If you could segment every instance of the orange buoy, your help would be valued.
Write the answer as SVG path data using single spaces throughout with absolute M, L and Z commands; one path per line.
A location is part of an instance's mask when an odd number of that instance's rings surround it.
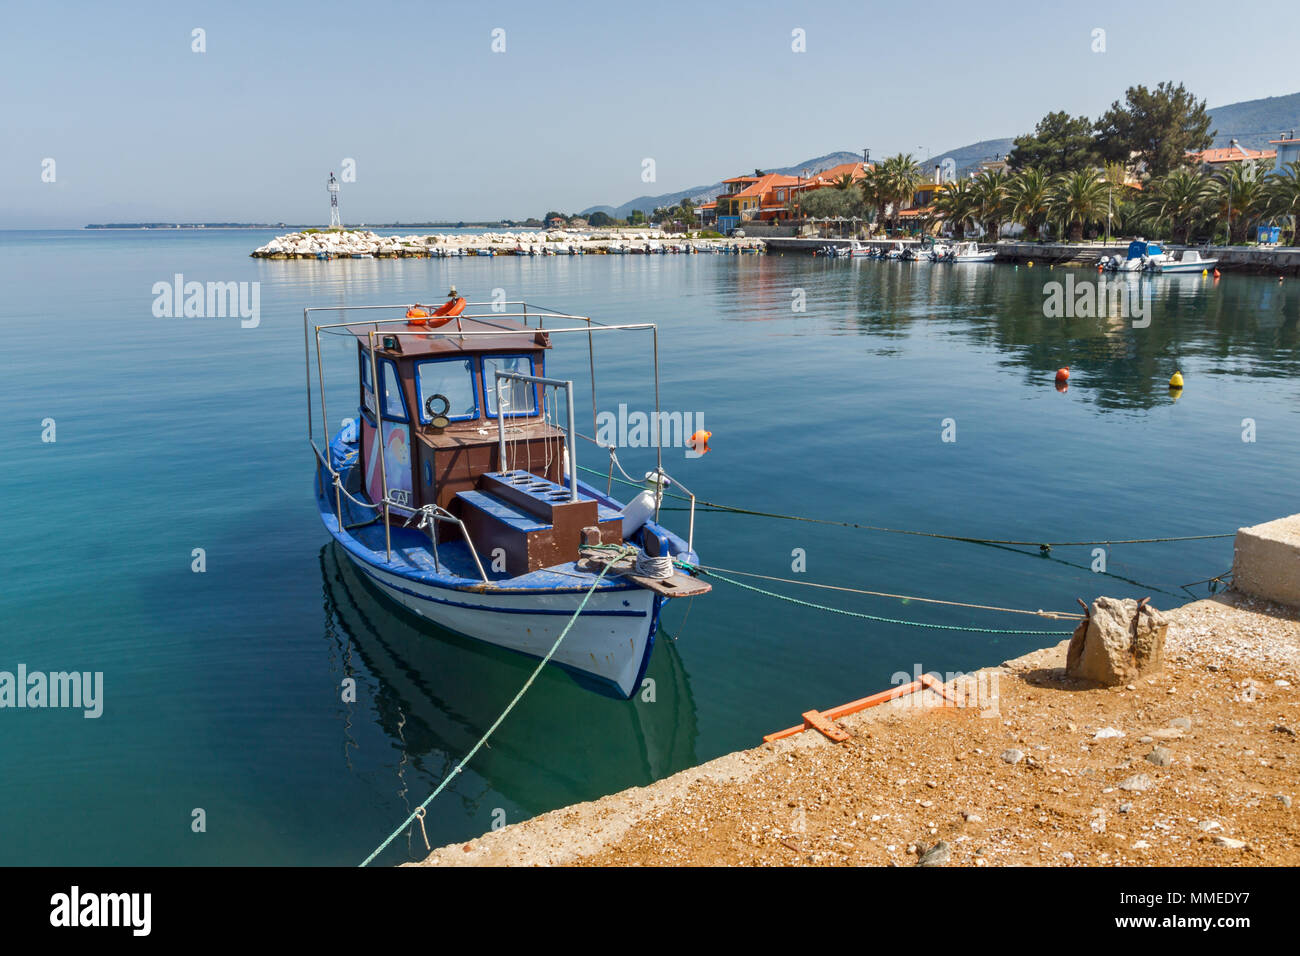
M 711 432 L 704 430 L 697 430 L 689 439 L 687 443 L 691 449 L 701 456 L 710 450 L 708 442 L 712 435 Z
M 460 296 L 455 296 L 439 307 L 431 312 L 427 308 L 417 304 L 408 309 L 406 316 L 408 320 L 407 325 L 434 328 L 440 327 L 462 313 L 467 304 L 467 300 Z
M 1220 271 L 1216 268 L 1213 272 L 1213 274 L 1214 278 L 1218 279 L 1221 275 Z
M 1068 381 L 1070 375 L 1069 366 L 1063 367 L 1057 370 L 1055 377 L 1056 383 L 1060 384 Z

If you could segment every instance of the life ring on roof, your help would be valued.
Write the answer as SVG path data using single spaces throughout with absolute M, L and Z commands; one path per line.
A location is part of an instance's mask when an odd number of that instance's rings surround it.
M 424 307 L 417 304 L 408 309 L 406 316 L 408 320 L 407 324 L 411 326 L 422 326 L 432 328 L 440 327 L 462 313 L 467 304 L 467 300 L 462 296 L 457 296 L 431 312 Z

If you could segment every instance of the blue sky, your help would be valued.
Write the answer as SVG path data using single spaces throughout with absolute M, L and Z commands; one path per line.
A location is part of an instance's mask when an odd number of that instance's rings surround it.
M 0 146 L 0 228 L 76 227 L 91 221 L 320 221 L 329 217 L 324 178 L 348 157 L 356 161 L 356 182 L 343 184 L 344 223 L 537 216 L 697 185 L 752 168 L 787 165 L 837 149 L 933 154 L 978 140 L 1024 133 L 1049 109 L 1097 116 L 1131 84 L 1181 80 L 1212 106 L 1300 90 L 1294 67 L 1300 3 L 1260 0 L 1231 9 L 1209 2 L 1086 5 L 1035 2 L 827 3 L 374 3 L 313 4 L 31 3 L 8 5 L 0 45 L 0 110 L 6 131 Z M 191 52 L 193 29 L 206 30 L 206 53 Z M 505 53 L 492 53 L 492 30 L 505 30 Z M 655 159 L 656 182 L 641 180 L 643 159 Z M 1095 28 L 1105 29 L 1106 52 L 1092 52 Z M 42 182 L 42 162 L 54 158 L 55 182 Z M 792 51 L 794 29 L 805 31 L 806 52 Z

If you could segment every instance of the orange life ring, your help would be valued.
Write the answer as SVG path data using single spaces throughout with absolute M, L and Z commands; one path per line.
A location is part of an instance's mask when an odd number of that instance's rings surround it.
M 422 308 L 407 308 L 407 325 L 423 325 L 427 328 L 436 329 L 448 323 L 462 312 L 464 312 L 467 305 L 464 295 L 459 295 L 455 298 L 447 300 L 431 312 L 427 312 Z M 417 311 L 417 316 L 411 313 Z

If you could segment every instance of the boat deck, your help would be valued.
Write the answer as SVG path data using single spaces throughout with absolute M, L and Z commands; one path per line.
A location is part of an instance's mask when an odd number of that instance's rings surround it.
M 343 496 L 343 543 L 364 550 L 367 563 L 403 576 L 456 588 L 481 589 L 484 585 L 469 547 L 461 540 L 439 542 L 436 563 L 428 532 L 415 526 L 404 527 L 400 516 L 394 513 L 391 531 L 391 557 L 385 561 L 385 535 L 382 521 L 374 520 L 375 511 L 355 504 Z M 597 578 L 600 568 L 587 562 L 570 561 L 516 576 L 500 571 L 494 572 L 489 559 L 481 556 L 484 572 L 492 584 L 512 590 L 564 590 L 587 591 Z M 579 498 L 597 501 L 602 520 L 616 513 L 607 500 L 591 493 L 580 485 Z M 612 572 L 601 581 L 598 590 L 626 589 L 631 582 Z M 322 515 L 329 530 L 336 530 L 332 496 L 321 498 Z M 353 492 L 360 498 L 365 499 L 364 493 Z

